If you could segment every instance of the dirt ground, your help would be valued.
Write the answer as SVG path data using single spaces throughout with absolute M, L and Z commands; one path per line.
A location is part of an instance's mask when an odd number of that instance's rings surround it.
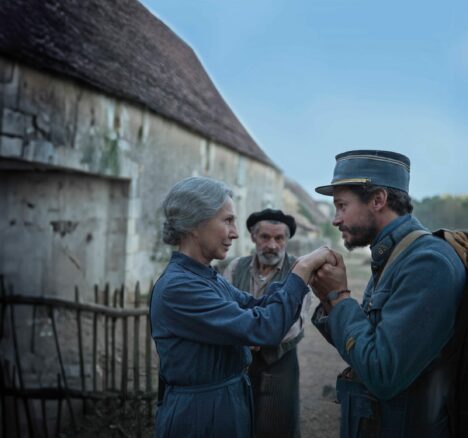
M 336 403 L 335 382 L 337 374 L 347 366 L 335 350 L 319 333 L 312 324 L 308 324 L 305 329 L 305 336 L 299 345 L 300 378 L 301 422 L 301 432 L 302 438 L 339 438 L 340 406 Z M 368 256 L 364 253 L 345 254 L 349 285 L 353 296 L 360 300 L 370 273 L 368 262 Z M 317 299 L 311 304 L 314 309 L 317 304 Z
M 332 346 L 329 345 L 312 325 L 307 325 L 304 339 L 299 344 L 301 416 L 301 437 L 334 438 L 339 437 L 339 406 L 335 401 L 335 380 L 338 373 L 345 367 L 345 363 L 341 359 Z

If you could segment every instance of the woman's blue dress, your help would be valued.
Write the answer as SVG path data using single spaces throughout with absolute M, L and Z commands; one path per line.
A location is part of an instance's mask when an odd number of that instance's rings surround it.
M 220 437 L 225 438 L 249 438 L 252 434 L 252 408 L 250 383 L 245 372 L 251 360 L 250 346 L 277 345 L 300 314 L 302 299 L 309 289 L 301 278 L 291 273 L 284 282 L 271 284 L 268 294 L 259 299 L 237 289 L 230 284 L 211 267 L 204 265 L 181 253 L 175 251 L 166 269 L 153 288 L 150 310 L 152 333 L 160 359 L 160 376 L 166 384 L 164 396 L 156 411 L 156 438 Z

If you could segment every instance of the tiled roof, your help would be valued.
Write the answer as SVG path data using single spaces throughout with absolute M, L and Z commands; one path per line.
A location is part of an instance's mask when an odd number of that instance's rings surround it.
M 136 0 L 15 0 L 2 2 L 0 9 L 0 53 L 42 69 L 65 75 L 86 83 L 114 96 L 138 103 L 167 118 L 175 121 L 211 140 L 215 141 L 261 162 L 276 167 L 252 138 L 223 99 L 193 51 L 187 44 Z

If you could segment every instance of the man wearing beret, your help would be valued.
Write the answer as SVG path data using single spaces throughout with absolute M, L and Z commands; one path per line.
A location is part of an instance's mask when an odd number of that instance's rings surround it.
M 341 437 L 410 437 L 439 438 L 451 436 L 449 399 L 454 385 L 452 378 L 454 365 L 448 352 L 454 332 L 454 325 L 465 282 L 465 270 L 459 258 L 447 242 L 430 234 L 411 213 L 413 208 L 408 193 L 410 170 L 410 160 L 405 156 L 394 152 L 375 150 L 354 150 L 337 155 L 332 184 L 315 188 L 318 193 L 332 196 L 337 211 L 332 223 L 341 231 L 345 246 L 349 249 L 371 245 L 371 277 L 360 305 L 352 298 L 348 287 L 345 267 L 341 256 L 336 254 L 337 266 L 326 265 L 319 269 L 312 284 L 314 292 L 321 301 L 312 318 L 313 323 L 350 366 L 339 375 L 337 381 L 337 396 L 341 406 Z
M 311 302 L 311 292 L 304 299 L 301 315 L 278 346 L 266 347 L 252 351 L 252 362 L 249 369 L 254 399 L 255 425 L 255 438 L 270 438 L 279 437 L 283 438 L 300 436 L 299 419 L 299 367 L 296 346 L 303 336 L 303 322 L 308 319 L 308 312 Z M 294 235 L 296 228 L 295 218 L 285 214 L 280 210 L 266 209 L 250 214 L 246 224 L 256 248 L 254 256 L 235 258 L 224 271 L 224 276 L 237 288 L 249 292 L 257 298 L 264 294 L 269 284 L 275 281 L 280 281 L 287 276 L 295 260 L 286 253 L 287 241 Z

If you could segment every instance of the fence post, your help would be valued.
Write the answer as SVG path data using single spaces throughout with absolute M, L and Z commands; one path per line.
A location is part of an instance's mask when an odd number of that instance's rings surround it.
M 24 383 L 22 372 L 21 360 L 19 350 L 16 328 L 15 313 L 14 309 L 15 305 L 11 303 L 10 308 L 10 313 L 12 333 L 14 351 L 15 357 L 16 367 L 18 371 L 18 377 L 19 381 L 20 389 L 23 392 L 25 388 Z M 31 414 L 27 398 L 23 396 L 22 398 L 27 419 L 29 436 L 32 437 L 34 436 L 34 431 Z M 13 291 L 10 286 L 10 295 L 13 295 Z
M 124 314 L 122 317 L 123 329 L 123 340 L 122 363 L 121 386 L 122 400 L 122 404 L 124 412 L 125 412 L 126 401 L 127 397 L 128 359 L 128 322 L 127 315 Z M 121 288 L 120 299 L 120 305 L 123 310 L 125 303 L 125 293 L 124 284 Z
M 16 434 L 18 438 L 21 438 L 21 433 L 20 414 L 20 410 L 19 406 L 18 399 L 15 395 L 14 397 L 14 402 L 15 418 Z M 14 365 L 12 368 L 12 385 L 14 390 L 17 390 L 16 381 L 16 374 L 17 376 L 16 368 Z
M 72 424 L 73 429 L 76 430 L 76 423 L 73 409 L 69 395 L 68 390 L 68 385 L 62 356 L 59 342 L 58 338 L 58 334 L 56 326 L 54 310 L 52 307 L 49 307 L 49 312 L 52 323 L 53 332 L 60 369 L 61 376 L 63 380 L 63 384 L 65 392 L 65 396 L 68 408 L 71 416 Z
M 140 315 L 135 315 L 134 320 L 134 336 L 133 357 L 133 361 L 134 391 L 135 399 L 134 403 L 137 426 L 136 434 L 137 438 L 141 438 L 141 420 L 138 409 L 139 409 L 139 345 Z M 135 308 L 138 308 L 140 303 L 140 287 L 138 281 L 135 288 L 135 295 L 134 304 Z
M 86 385 L 84 365 L 83 345 L 82 332 L 81 315 L 81 311 L 79 307 L 77 307 L 76 315 L 77 323 L 78 342 L 79 362 L 80 370 L 81 388 L 83 392 L 86 392 Z M 80 303 L 79 290 L 77 286 L 75 288 L 75 301 L 78 305 Z M 86 400 L 83 396 L 83 412 L 86 416 Z
M 97 326 L 98 318 L 98 313 L 93 311 L 93 327 L 92 350 L 92 365 L 93 387 L 93 392 L 97 392 L 97 347 L 98 325 Z M 98 287 L 96 284 L 94 287 L 94 293 L 95 303 L 98 304 L 99 302 L 98 291 Z
M 140 315 L 135 315 L 134 320 L 134 335 L 133 362 L 134 374 L 133 372 L 134 378 L 134 390 L 136 396 L 139 391 L 139 339 L 140 319 Z M 138 281 L 135 288 L 135 297 L 134 304 L 135 308 L 138 308 L 140 304 L 140 287 Z
M 1 390 L 2 414 L 2 437 L 12 436 L 13 432 L 16 432 L 15 436 L 20 436 L 20 432 L 18 429 L 18 403 L 15 391 L 11 397 L 13 400 L 7 407 L 7 396 L 5 395 L 5 391 Z M 16 390 L 16 386 L 10 374 L 10 362 L 6 359 L 1 362 L 1 382 L 2 388 L 8 386 Z M 16 373 L 13 366 L 12 376 L 14 380 Z
M 109 366 L 108 367 L 109 361 L 109 349 L 108 336 L 109 338 L 108 327 L 109 318 L 106 313 L 104 316 L 104 346 L 105 350 L 104 359 L 104 390 L 107 391 L 108 387 L 109 378 L 108 374 Z M 106 307 L 109 307 L 109 283 L 106 283 L 104 294 L 104 303 Z
M 111 357 L 112 355 L 111 364 L 111 380 L 112 390 L 116 391 L 116 326 L 117 318 L 112 316 L 111 331 L 112 342 L 111 347 Z M 113 307 L 117 309 L 117 303 L 119 290 L 115 288 L 113 296 Z
M 62 400 L 60 397 L 58 400 L 57 413 L 56 422 L 55 427 L 56 425 L 55 432 L 55 436 L 58 437 L 60 436 L 61 419 L 62 405 Z M 59 394 L 61 391 L 61 383 L 60 374 L 58 374 L 57 377 L 57 387 L 59 390 Z
M 46 399 L 42 398 L 41 399 L 41 407 L 42 419 L 44 431 L 44 436 L 47 438 L 48 438 L 49 434 L 48 432 L 46 404 Z
M 152 340 L 151 338 L 150 311 L 150 306 L 152 290 L 152 285 L 150 284 L 148 296 L 148 313 L 145 321 L 146 323 L 145 355 L 146 363 L 146 392 L 149 394 L 152 390 L 151 362 L 152 356 L 151 344 Z M 151 399 L 148 399 L 147 404 L 147 411 L 148 417 L 152 417 L 152 406 Z

